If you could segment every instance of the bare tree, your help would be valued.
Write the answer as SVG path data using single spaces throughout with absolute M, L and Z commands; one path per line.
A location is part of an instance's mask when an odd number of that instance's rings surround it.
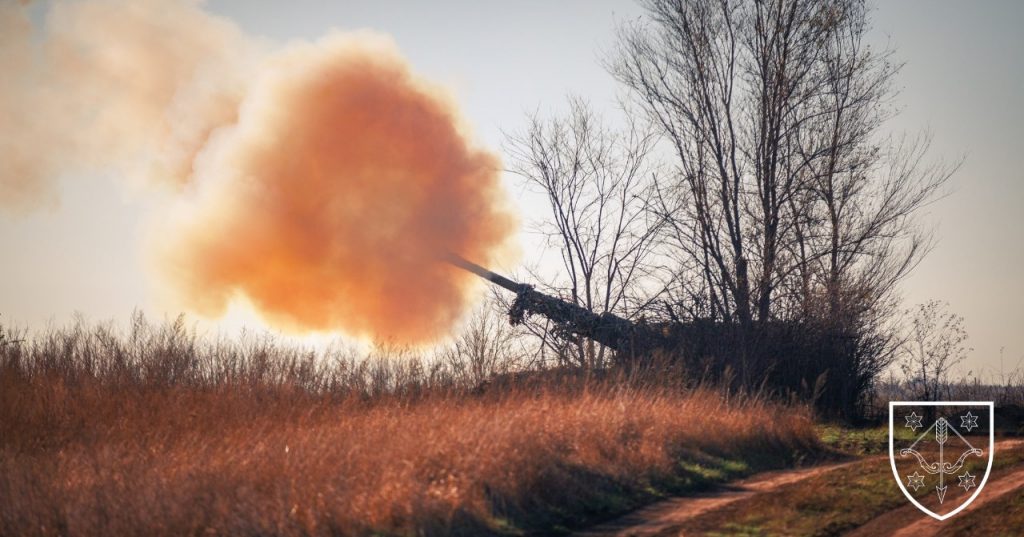
M 868 9 L 862 0 L 823 3 L 806 0 L 730 1 L 708 0 L 643 0 L 649 17 L 621 29 L 620 49 L 609 65 L 613 74 L 625 84 L 674 145 L 678 170 L 675 180 L 658 182 L 653 209 L 669 221 L 666 230 L 687 277 L 680 279 L 693 314 L 742 323 L 806 315 L 821 295 L 828 314 L 838 316 L 844 305 L 843 293 L 868 303 L 885 298 L 927 250 L 927 234 L 918 233 L 911 216 L 932 199 L 957 166 L 924 166 L 927 139 L 906 146 L 880 136 L 879 130 L 892 113 L 893 79 L 901 67 L 891 61 L 891 50 L 876 52 L 862 42 L 868 25 Z
M 673 236 L 699 268 L 699 277 L 709 297 L 712 316 L 749 324 L 755 315 L 767 319 L 775 280 L 780 238 L 787 230 L 781 214 L 795 191 L 799 176 L 793 169 L 791 131 L 806 119 L 801 106 L 813 91 L 812 69 L 820 40 L 829 26 L 819 22 L 821 9 L 799 2 L 789 3 L 647 0 L 646 5 L 652 24 L 638 23 L 622 29 L 620 54 L 611 68 L 616 77 L 631 89 L 673 143 L 678 158 L 679 182 L 659 189 L 659 208 L 673 221 Z
M 648 17 L 622 26 L 618 48 L 607 65 L 673 145 L 676 171 L 656 182 L 651 210 L 665 221 L 665 238 L 678 271 L 672 296 L 676 307 L 688 316 L 739 324 L 736 353 L 744 360 L 764 346 L 756 342 L 774 322 L 807 322 L 828 346 L 828 390 L 843 415 L 852 416 L 866 390 L 895 357 L 900 339 L 891 327 L 898 303 L 898 285 L 930 249 L 930 234 L 915 220 L 921 209 L 936 198 L 958 165 L 928 164 L 928 136 L 911 139 L 887 136 L 882 129 L 894 113 L 895 79 L 901 68 L 890 49 L 876 50 L 865 43 L 870 11 L 864 0 L 641 0 Z
M 561 263 L 561 277 L 548 284 L 546 291 L 596 313 L 612 312 L 627 318 L 635 318 L 647 311 L 654 296 L 651 259 L 656 245 L 661 218 L 646 209 L 656 171 L 651 156 L 656 140 L 653 130 L 633 117 L 627 117 L 621 129 L 609 128 L 581 99 L 570 99 L 568 116 L 545 120 L 533 115 L 525 132 L 507 136 L 506 152 L 511 156 L 511 170 L 546 197 L 551 212 L 537 227 L 548 247 L 558 251 Z M 580 365 L 595 367 L 602 365 L 607 357 L 605 349 L 590 342 L 572 341 L 575 359 Z M 565 351 L 564 341 L 549 340 L 554 348 Z
M 471 314 L 464 328 L 448 346 L 440 350 L 441 356 L 454 376 L 469 385 L 477 385 L 496 374 L 506 373 L 517 368 L 519 352 L 516 343 L 516 332 L 497 314 L 498 308 L 493 300 L 488 300 Z
M 963 318 L 955 313 L 949 312 L 949 304 L 933 300 L 906 312 L 910 319 L 907 338 L 903 350 L 904 354 L 900 366 L 915 397 L 928 401 L 933 401 L 943 397 L 950 384 L 950 376 L 954 368 L 965 360 L 968 353 L 971 349 L 966 346 L 968 335 L 963 326 Z

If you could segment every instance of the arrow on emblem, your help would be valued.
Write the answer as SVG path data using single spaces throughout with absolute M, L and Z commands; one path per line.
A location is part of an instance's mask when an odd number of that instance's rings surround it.
M 945 465 L 943 459 L 944 455 L 943 451 L 944 445 L 948 439 L 948 423 L 944 418 L 940 417 L 936 422 L 935 435 L 936 440 L 939 445 L 939 485 L 935 488 L 941 505 L 944 500 L 944 496 L 947 488 L 944 484 Z

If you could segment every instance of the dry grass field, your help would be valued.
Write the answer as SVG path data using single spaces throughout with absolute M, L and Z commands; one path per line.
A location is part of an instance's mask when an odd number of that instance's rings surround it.
M 205 342 L 177 324 L 154 329 L 139 319 L 127 334 L 99 326 L 57 330 L 3 346 L 0 365 L 0 535 L 399 535 L 546 532 L 599 520 L 667 492 L 683 490 L 766 467 L 786 464 L 820 447 L 808 412 L 777 406 L 753 397 L 729 397 L 713 390 L 636 377 L 611 380 L 566 379 L 484 390 L 463 385 L 447 371 L 412 360 L 359 362 L 283 347 L 266 338 L 243 343 Z

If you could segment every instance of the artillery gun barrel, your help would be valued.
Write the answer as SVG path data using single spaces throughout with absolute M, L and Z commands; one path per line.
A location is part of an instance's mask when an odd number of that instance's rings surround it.
M 495 273 L 456 254 L 449 252 L 443 256 L 443 260 L 517 294 L 509 312 L 510 321 L 514 325 L 521 324 L 530 314 L 539 314 L 554 323 L 556 333 L 575 338 L 582 337 L 590 339 L 628 355 L 636 351 L 638 343 L 648 343 L 637 339 L 652 340 L 654 335 L 645 330 L 641 330 L 628 320 L 608 312 L 598 314 L 571 302 L 544 294 L 536 290 L 530 285 L 519 283 Z
M 510 291 L 518 293 L 523 290 L 524 285 L 516 282 L 472 262 L 456 254 L 449 252 L 444 257 L 445 261 L 455 266 L 475 274 L 482 278 L 498 285 Z

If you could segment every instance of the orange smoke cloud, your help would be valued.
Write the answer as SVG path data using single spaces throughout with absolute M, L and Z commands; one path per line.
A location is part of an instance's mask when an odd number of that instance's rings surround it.
M 183 306 L 209 316 L 220 316 L 234 299 L 247 301 L 272 325 L 297 331 L 345 330 L 349 334 L 406 343 L 425 343 L 445 335 L 470 301 L 473 277 L 437 261 L 448 250 L 483 263 L 495 263 L 507 253 L 515 225 L 499 187 L 499 159 L 471 144 L 452 101 L 440 89 L 415 76 L 390 39 L 372 33 L 336 34 L 315 43 L 295 43 L 274 54 L 226 20 L 206 13 L 197 2 L 185 0 L 86 0 L 51 2 L 44 26 L 34 29 L 24 6 L 0 5 L 0 70 L 19 75 L 0 79 L 0 110 L 9 120 L 0 127 L 0 144 L 6 165 L 0 172 L 0 207 L 29 207 L 55 199 L 56 178 L 99 170 L 114 171 L 147 184 L 175 184 L 180 190 L 172 207 L 156 215 L 150 247 L 155 268 Z
M 503 206 L 497 157 L 473 147 L 461 131 L 455 110 L 441 92 L 415 77 L 389 40 L 367 34 L 332 36 L 316 44 L 295 45 L 271 59 L 241 105 L 238 124 L 221 135 L 200 168 L 199 192 L 172 224 L 161 265 L 168 268 L 190 306 L 208 314 L 221 313 L 233 297 L 243 295 L 273 324 L 300 330 L 344 330 L 351 334 L 416 344 L 438 338 L 452 328 L 466 305 L 473 278 L 436 261 L 446 250 L 486 262 L 493 262 L 514 231 L 514 222 Z

